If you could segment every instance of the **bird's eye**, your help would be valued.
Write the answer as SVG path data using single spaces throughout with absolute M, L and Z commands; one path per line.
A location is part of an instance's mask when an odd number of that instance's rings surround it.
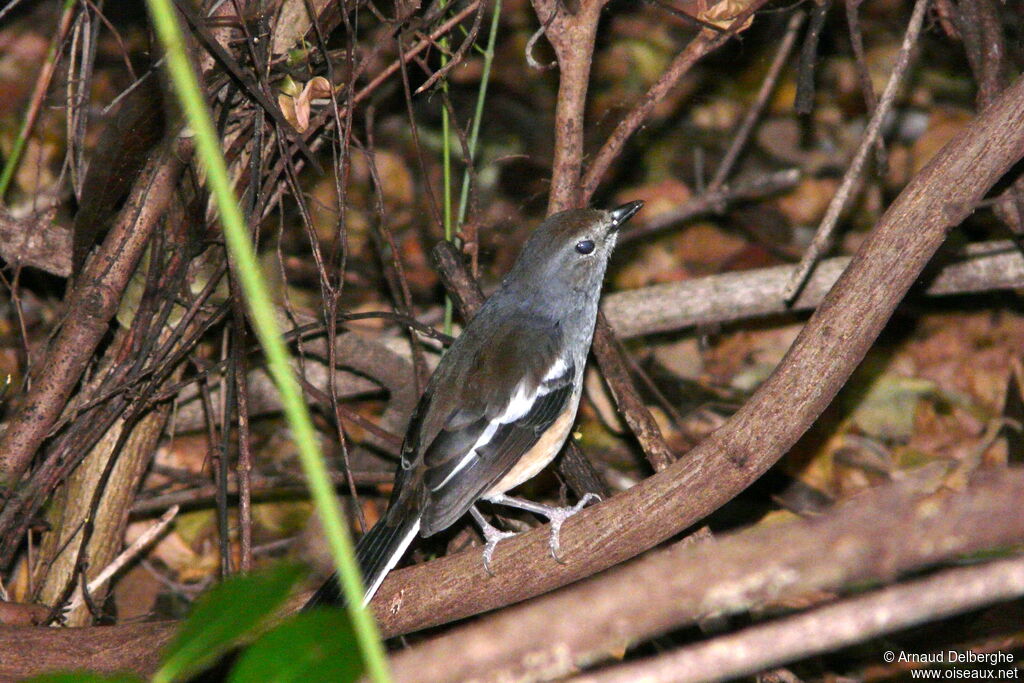
M 575 248 L 577 252 L 583 255 L 588 255 L 592 253 L 595 249 L 595 245 L 594 241 L 587 239 L 589 240 L 582 240 L 576 243 Z

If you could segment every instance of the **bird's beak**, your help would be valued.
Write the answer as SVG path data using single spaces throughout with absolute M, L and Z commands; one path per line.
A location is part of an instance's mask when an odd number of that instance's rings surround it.
M 613 220 L 612 230 L 617 230 L 643 207 L 644 202 L 637 200 L 622 205 L 614 209 L 609 212 Z

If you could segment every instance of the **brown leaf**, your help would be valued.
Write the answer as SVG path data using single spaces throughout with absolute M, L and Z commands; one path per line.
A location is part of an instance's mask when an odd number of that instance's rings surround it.
M 301 92 L 295 98 L 283 93 L 278 95 L 278 103 L 286 119 L 300 133 L 305 131 L 309 126 L 312 100 L 328 98 L 332 94 L 332 89 L 327 79 L 321 76 L 317 76 L 306 83 Z
M 731 26 L 733 19 L 744 11 L 752 4 L 750 0 L 723 0 L 713 6 L 697 14 L 697 18 L 704 22 L 727 31 Z M 749 16 L 737 32 L 741 32 L 749 28 L 753 21 L 753 16 Z

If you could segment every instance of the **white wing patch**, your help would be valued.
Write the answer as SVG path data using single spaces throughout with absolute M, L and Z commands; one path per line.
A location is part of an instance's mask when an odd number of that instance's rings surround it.
M 496 421 L 500 423 L 505 424 L 516 421 L 526 415 L 532 407 L 538 395 L 537 391 L 530 392 L 525 382 L 521 382 L 517 387 L 510 399 L 503 414 L 497 417 Z
M 477 455 L 476 450 L 489 443 L 496 431 L 503 424 L 498 420 L 492 420 L 485 429 L 478 439 L 463 457 L 456 467 L 437 485 L 431 488 L 431 491 L 437 491 L 444 487 L 454 476 L 468 465 Z
M 462 458 L 455 468 L 437 485 L 431 488 L 432 491 L 437 491 L 444 487 L 451 479 L 477 457 L 478 451 L 489 443 L 499 428 L 505 425 L 516 421 L 528 414 L 535 404 L 537 399 L 553 391 L 554 386 L 547 386 L 551 381 L 560 378 L 568 368 L 567 363 L 559 357 L 546 374 L 538 387 L 532 393 L 525 382 L 519 383 L 503 413 L 491 421 L 474 444 Z
M 498 429 L 502 426 L 519 419 L 530 411 L 537 394 L 529 397 L 524 383 L 520 383 L 503 413 L 490 422 L 473 445 L 462 458 L 458 464 L 441 482 L 430 490 L 437 491 L 444 487 L 453 477 L 477 457 L 477 451 L 489 443 Z
M 558 358 L 544 377 L 542 381 L 542 386 L 546 383 L 550 382 L 561 377 L 569 367 L 563 358 Z M 551 389 L 547 389 L 544 393 L 548 393 Z

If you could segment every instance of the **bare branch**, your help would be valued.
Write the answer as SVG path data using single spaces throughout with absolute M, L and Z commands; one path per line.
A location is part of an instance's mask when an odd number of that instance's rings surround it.
M 793 311 L 810 310 L 817 307 L 852 261 L 850 257 L 837 257 L 820 262 L 795 302 L 788 307 L 781 296 L 798 266 L 780 266 L 728 273 L 679 282 L 654 285 L 635 290 L 612 293 L 604 297 L 602 308 L 618 336 L 625 338 L 677 330 L 695 326 L 746 320 Z M 928 295 L 937 296 L 973 293 L 1024 286 L 1024 261 L 1012 242 L 1003 240 L 973 244 L 962 254 L 948 256 L 944 265 L 930 276 L 922 290 Z
M 703 543 L 681 543 L 602 576 L 494 615 L 404 651 L 393 659 L 392 668 L 397 679 L 411 683 L 491 677 L 495 679 L 549 679 L 570 673 L 580 663 L 601 661 L 623 643 L 634 643 L 709 616 L 742 612 L 761 605 L 817 591 L 834 591 L 852 583 L 892 580 L 901 573 L 938 563 L 983 547 L 1011 545 L 1024 538 L 1024 516 L 1005 514 L 1017 508 L 1016 496 L 1024 492 L 1024 472 L 1005 470 L 981 475 L 965 491 L 930 492 L 908 482 L 893 483 L 862 494 L 824 516 L 780 525 L 767 525 Z M 1008 573 L 1018 578 L 1004 591 L 989 584 L 964 595 L 959 609 L 1012 596 L 1024 591 L 1024 561 L 1017 559 Z M 733 656 L 724 657 L 710 642 L 694 648 L 704 654 L 701 680 L 712 679 L 710 661 L 726 667 Z M 798 652 L 785 650 L 785 642 L 771 641 L 764 666 L 793 658 Z M 753 662 L 736 656 L 742 670 L 721 673 L 721 678 L 752 671 Z M 909 623 L 922 619 L 922 611 L 909 611 Z M 741 637 L 742 633 L 721 638 L 726 643 Z M 445 652 L 460 652 L 460 658 L 444 657 Z M 706 647 L 718 657 L 709 658 Z
M 704 28 L 673 61 L 640 101 L 620 122 L 595 156 L 582 178 L 579 201 L 584 204 L 590 199 L 607 170 L 620 154 L 626 142 L 651 114 L 656 106 L 700 59 L 723 45 L 745 26 L 748 20 L 767 0 L 755 0 L 733 19 L 727 32 L 719 32 Z
M 63 409 L 66 401 L 106 331 L 110 320 L 116 312 L 121 295 L 152 233 L 173 195 L 190 143 L 183 142 L 172 146 L 163 154 L 156 154 L 136 182 L 130 198 L 120 214 L 118 220 L 84 274 L 69 301 L 68 310 L 74 313 L 66 321 L 52 344 L 42 365 L 46 370 L 32 387 L 17 413 L 12 417 L 0 442 L 0 483 L 11 487 L 18 481 Z
M 753 104 L 749 107 L 743 120 L 734 135 L 729 147 L 718 166 L 711 182 L 705 190 L 705 194 L 712 194 L 724 185 L 749 138 L 762 112 L 775 88 L 783 67 L 786 63 L 795 44 L 797 35 L 806 15 L 801 12 L 794 12 L 789 21 L 784 35 Z
M 726 679 L 754 673 L 788 662 L 863 642 L 868 639 L 1024 595 L 1024 559 L 1017 558 L 975 567 L 948 570 L 926 579 L 899 585 L 771 623 L 750 628 L 653 659 L 617 667 L 606 672 L 572 679 L 578 683 L 629 683 L 640 680 L 656 683 L 663 681 L 678 683 Z

